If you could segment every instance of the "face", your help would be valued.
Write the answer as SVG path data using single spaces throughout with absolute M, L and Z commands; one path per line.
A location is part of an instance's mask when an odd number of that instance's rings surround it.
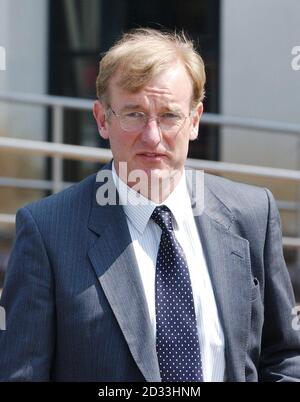
M 109 95 L 110 107 L 117 115 L 125 111 L 134 112 L 143 112 L 151 118 L 143 129 L 133 132 L 128 132 L 121 128 L 119 118 L 112 113 L 108 113 L 102 104 L 98 100 L 94 105 L 94 115 L 101 135 L 104 139 L 109 139 L 116 169 L 119 176 L 119 162 L 126 162 L 128 175 L 138 169 L 146 173 L 150 184 L 151 180 L 175 178 L 175 186 L 182 173 L 188 150 L 189 141 L 197 138 L 199 121 L 204 107 L 201 102 L 195 110 L 191 111 L 190 106 L 192 95 L 192 83 L 184 67 L 180 64 L 175 64 L 151 80 L 143 89 L 136 93 L 127 92 L 118 86 L 118 74 L 112 78 L 109 88 Z M 161 132 L 155 117 L 169 112 L 179 113 L 187 117 L 181 129 L 177 133 Z M 131 184 L 128 178 L 120 177 L 130 186 Z

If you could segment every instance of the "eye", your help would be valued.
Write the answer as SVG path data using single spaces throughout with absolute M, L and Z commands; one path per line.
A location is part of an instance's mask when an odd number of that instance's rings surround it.
M 160 115 L 161 120 L 162 119 L 173 120 L 180 120 L 181 118 L 181 116 L 177 113 L 171 112 L 167 112 Z
M 123 116 L 128 119 L 144 119 L 144 114 L 143 112 L 133 111 L 132 112 L 128 112 L 124 113 L 124 115 Z

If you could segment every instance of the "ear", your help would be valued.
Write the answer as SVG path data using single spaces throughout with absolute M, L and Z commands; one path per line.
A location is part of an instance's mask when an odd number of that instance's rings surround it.
M 107 139 L 108 139 L 108 125 L 107 118 L 105 113 L 105 109 L 103 105 L 100 101 L 98 101 L 98 100 L 94 102 L 93 109 L 93 114 L 96 121 L 97 122 L 98 130 L 102 138 Z
M 203 104 L 201 101 L 197 106 L 195 110 L 193 112 L 191 117 L 192 121 L 192 129 L 190 133 L 190 140 L 195 140 L 198 136 L 198 132 L 200 120 L 203 112 Z

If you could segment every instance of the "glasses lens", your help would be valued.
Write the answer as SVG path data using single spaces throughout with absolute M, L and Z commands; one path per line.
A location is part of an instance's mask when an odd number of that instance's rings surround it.
M 172 133 L 174 132 L 178 132 L 178 130 L 180 130 L 184 123 L 185 119 L 185 117 L 179 114 L 173 113 L 166 113 L 159 116 L 159 124 L 162 131 L 167 131 Z
M 120 119 L 120 123 L 122 128 L 127 131 L 137 131 L 143 129 L 146 123 L 147 119 L 146 115 L 144 113 L 138 112 L 132 112 L 128 113 L 125 113 L 121 114 Z
M 132 132 L 142 130 L 146 125 L 149 120 L 149 116 L 148 116 L 142 112 L 126 112 L 119 115 L 121 128 L 128 132 Z M 157 124 L 163 132 L 176 133 L 181 129 L 184 123 L 186 118 L 179 114 L 173 113 L 164 113 L 156 117 Z

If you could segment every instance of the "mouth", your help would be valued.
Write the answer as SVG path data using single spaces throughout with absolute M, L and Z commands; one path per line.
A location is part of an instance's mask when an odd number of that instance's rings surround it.
M 159 160 L 166 157 L 166 154 L 153 152 L 140 152 L 142 153 L 138 153 L 137 156 L 145 159 L 154 160 Z

